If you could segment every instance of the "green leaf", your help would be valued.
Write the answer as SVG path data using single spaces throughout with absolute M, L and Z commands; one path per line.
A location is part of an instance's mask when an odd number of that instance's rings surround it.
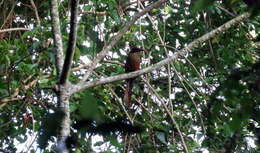
M 155 134 L 156 136 L 162 143 L 167 144 L 166 139 L 166 137 L 164 132 L 160 132 L 156 131 Z
M 75 61 L 78 61 L 80 58 L 81 53 L 79 48 L 77 47 L 75 47 L 74 58 Z
M 121 22 L 120 17 L 118 15 L 117 11 L 115 10 L 116 11 L 112 11 L 111 16 L 113 18 L 116 23 L 116 24 L 120 24 Z
M 97 102 L 97 98 L 96 98 L 89 92 L 84 92 L 84 94 L 81 100 L 80 99 L 79 112 L 82 118 L 87 119 L 95 120 L 99 120 L 101 117 L 102 113 L 101 113 Z
M 83 9 L 85 10 L 83 11 L 89 11 L 94 7 L 91 5 L 84 5 Z
M 213 4 L 215 0 L 195 0 L 195 2 L 194 2 L 192 7 L 194 11 L 198 11 L 203 10 L 207 8 L 212 5 L 213 5 Z

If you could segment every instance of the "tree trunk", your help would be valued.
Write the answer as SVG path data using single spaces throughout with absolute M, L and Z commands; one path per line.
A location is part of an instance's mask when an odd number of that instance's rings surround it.
M 58 135 L 57 148 L 57 152 L 62 153 L 69 153 L 69 148 L 67 148 L 66 143 L 66 139 L 69 137 L 70 133 L 70 119 L 69 102 L 70 95 L 69 92 L 68 93 L 66 89 L 69 89 L 64 86 L 62 87 L 61 85 L 60 90 L 58 97 L 58 107 L 60 112 L 61 110 L 64 114 L 64 115 L 61 121 L 60 125 L 60 129 Z

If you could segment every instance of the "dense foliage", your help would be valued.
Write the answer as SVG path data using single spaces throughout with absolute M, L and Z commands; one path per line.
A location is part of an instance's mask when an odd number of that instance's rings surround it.
M 171 0 L 154 9 L 138 20 L 124 35 L 111 50 L 98 66 L 88 80 L 94 80 L 124 73 L 124 63 L 130 44 L 145 48 L 149 51 L 143 54 L 142 68 L 146 67 L 161 61 L 181 49 L 194 40 L 246 11 L 254 11 L 253 16 L 199 46 L 183 57 L 150 73 L 138 77 L 135 81 L 132 100 L 133 104 L 129 109 L 122 101 L 124 90 L 124 80 L 92 87 L 75 94 L 70 98 L 71 130 L 71 135 L 68 139 L 67 144 L 70 149 L 77 152 L 93 152 L 99 149 L 103 152 L 183 152 L 185 145 L 189 152 L 202 152 L 207 150 L 211 152 L 259 152 L 260 134 L 259 121 L 260 111 L 260 65 L 259 56 L 260 18 L 255 8 L 249 7 L 241 1 L 226 3 L 215 1 L 209 4 L 207 0 L 200 0 L 198 4 L 189 0 Z M 56 133 L 58 129 L 56 125 L 62 115 L 57 109 L 57 94 L 55 88 L 57 81 L 55 61 L 55 49 L 53 45 L 53 34 L 51 30 L 50 5 L 49 1 L 33 0 L 29 1 L 21 0 L 4 0 L 0 5 L 2 12 L 0 16 L 0 76 L 0 150 L 8 152 L 35 152 L 43 149 L 45 153 L 54 151 Z M 106 44 L 110 43 L 110 38 L 119 32 L 132 17 L 136 13 L 155 1 L 151 0 L 141 0 L 139 5 L 136 1 L 118 0 L 80 0 L 78 33 L 72 70 L 72 74 L 69 79 L 73 83 L 77 83 L 88 69 L 87 64 L 97 56 Z M 60 2 L 59 9 L 64 52 L 68 44 L 69 10 L 69 2 L 65 0 Z M 17 27 L 25 29 L 3 32 L 1 30 Z M 97 135 L 104 137 L 99 141 L 94 140 Z

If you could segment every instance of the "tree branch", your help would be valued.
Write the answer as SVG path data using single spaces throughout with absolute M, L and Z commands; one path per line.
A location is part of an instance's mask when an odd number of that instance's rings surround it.
M 66 53 L 65 59 L 62 71 L 60 78 L 60 84 L 65 84 L 67 82 L 70 72 L 72 62 L 74 54 L 75 47 L 76 45 L 77 29 L 77 25 L 78 7 L 78 0 L 71 0 L 71 13 L 70 26 L 70 30 L 68 43 L 68 47 Z
M 104 12 L 92 11 L 84 11 L 80 13 L 85 15 L 86 14 L 102 15 L 106 15 L 110 13 L 107 12 Z
M 111 42 L 107 45 L 104 48 L 97 56 L 96 59 L 93 60 L 89 67 L 88 71 L 84 76 L 82 80 L 77 84 L 84 84 L 84 83 L 92 73 L 94 69 L 95 69 L 97 65 L 107 54 L 112 48 L 122 37 L 128 30 L 140 17 L 144 15 L 148 12 L 154 8 L 159 6 L 167 0 L 158 0 L 158 1 L 152 4 L 143 10 L 142 12 L 138 13 L 127 23 L 125 25 L 118 33 L 117 35 L 111 38 Z
M 1 109 L 7 104 L 10 102 L 11 102 L 23 99 L 23 97 L 19 96 L 20 92 L 20 90 L 23 90 L 24 92 L 28 92 L 27 91 L 35 86 L 39 79 L 40 78 L 37 78 L 29 82 L 30 81 L 27 81 L 31 79 L 31 75 L 29 78 L 25 79 L 25 83 L 21 86 L 18 87 L 14 89 L 14 91 L 9 97 L 3 98 L 0 99 L 0 109 Z
M 30 29 L 26 28 L 18 27 L 19 28 L 14 28 L 4 29 L 0 30 L 0 33 L 2 33 L 14 31 L 27 31 Z
M 122 7 L 121 5 L 122 9 L 124 9 L 129 6 L 136 3 L 140 2 L 141 3 L 146 1 L 148 0 L 135 0 L 137 1 L 130 2 L 123 4 L 122 3 Z
M 224 32 L 230 28 L 232 26 L 237 24 L 250 16 L 250 14 L 249 13 L 245 13 L 231 20 L 219 27 L 193 41 L 190 43 L 184 48 L 178 51 L 177 51 L 171 56 L 155 64 L 140 70 L 129 73 L 113 76 L 92 81 L 86 82 L 81 83 L 83 84 L 79 84 L 73 85 L 72 90 L 71 92 L 74 93 L 78 92 L 84 89 L 99 85 L 105 84 L 121 80 L 123 80 L 139 76 L 140 75 L 151 72 L 152 71 L 160 68 L 165 65 L 178 59 L 178 58 L 187 54 L 193 49 L 197 47 L 201 44 L 210 39 L 213 38 L 218 34 Z
M 60 28 L 60 22 L 59 18 L 58 5 L 57 0 L 51 0 L 51 13 L 52 25 L 52 29 L 54 41 L 54 45 L 56 49 L 56 53 L 55 55 L 56 60 L 56 64 L 57 74 L 59 78 L 62 68 L 63 64 L 63 60 L 64 56 L 63 53 L 63 49 L 62 36 Z
M 35 13 L 35 14 L 37 21 L 37 25 L 40 26 L 41 22 L 40 23 L 40 19 L 37 8 L 33 0 L 30 0 L 30 2 L 32 6 Z

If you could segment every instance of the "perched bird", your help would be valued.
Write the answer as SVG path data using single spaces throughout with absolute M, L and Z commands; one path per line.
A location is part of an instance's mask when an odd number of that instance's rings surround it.
M 144 49 L 135 47 L 132 47 L 131 50 L 128 55 L 126 60 L 125 67 L 125 72 L 132 72 L 138 70 L 140 70 L 141 57 L 140 53 L 142 52 L 140 51 L 144 51 Z M 131 78 L 126 80 L 126 87 L 124 95 L 124 101 L 128 106 L 129 108 L 131 105 L 131 99 L 133 84 L 133 82 L 135 78 Z

